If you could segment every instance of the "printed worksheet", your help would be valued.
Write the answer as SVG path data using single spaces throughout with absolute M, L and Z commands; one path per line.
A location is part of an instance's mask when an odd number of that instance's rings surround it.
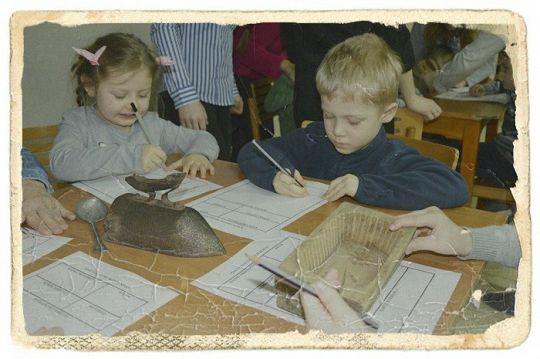
M 246 257 L 246 253 L 258 256 L 266 262 L 278 266 L 296 247 L 304 237 L 293 233 L 283 232 L 284 236 L 280 239 L 254 241 L 250 243 L 227 261 L 205 275 L 191 282 L 192 285 L 232 301 L 258 309 L 297 324 L 305 324 L 303 319 L 277 306 L 273 274 L 255 265 Z
M 460 88 L 453 88 L 448 91 L 441 94 L 435 96 L 435 97 L 445 99 L 464 101 L 494 102 L 503 104 L 507 104 L 511 98 L 505 93 L 500 93 L 481 96 L 473 96 L 469 95 L 469 87 L 462 87 Z
M 117 176 L 108 176 L 93 180 L 83 181 L 73 183 L 73 185 L 85 191 L 90 193 L 111 205 L 116 197 L 126 193 L 138 193 L 143 194 L 143 192 L 137 191 L 124 180 L 129 175 L 119 175 Z M 223 187 L 200 178 L 190 178 L 186 177 L 178 188 L 168 195 L 169 200 L 173 202 L 188 199 L 196 196 Z M 155 179 L 160 179 L 172 173 L 180 173 L 177 171 L 167 171 L 161 168 L 144 175 L 144 177 Z M 156 193 L 156 198 L 160 198 L 165 191 L 160 191 Z
M 100 334 L 104 336 L 111 336 L 152 312 L 179 295 L 175 291 L 155 284 L 135 274 L 100 261 L 81 252 L 77 252 L 24 277 L 23 284 L 23 310 L 26 330 L 29 335 L 43 327 L 47 328 L 60 327 L 66 336 L 77 335 Z
M 436 325 L 459 281 L 461 274 L 454 272 L 431 267 L 406 261 L 402 261 L 387 283 L 378 299 L 372 306 L 368 314 L 378 326 L 378 331 L 386 333 L 406 333 L 431 334 Z
M 450 298 L 460 278 L 461 274 L 405 261 L 402 261 L 383 289 L 380 296 L 366 316 L 366 322 L 378 328 L 378 332 L 401 332 L 431 334 Z M 284 237 L 278 240 L 260 241 L 253 241 L 226 262 L 190 284 L 227 299 L 271 314 L 297 324 L 305 324 L 304 319 L 277 306 L 273 274 L 255 265 L 246 257 L 245 253 L 258 256 L 266 262 L 278 266 L 294 249 L 303 240 L 303 236 L 283 231 Z
M 73 239 L 67 237 L 52 235 L 48 236 L 42 235 L 38 232 L 28 228 L 21 228 L 22 234 L 22 245 L 23 265 L 30 263 L 44 256 L 66 244 Z
M 281 229 L 305 214 L 328 202 L 321 197 L 329 189 L 327 185 L 317 182 L 307 181 L 306 188 L 310 195 L 302 198 L 296 198 L 280 195 L 260 188 L 249 182 L 249 180 L 245 180 L 233 185 L 219 190 L 189 203 L 186 205 L 199 211 L 213 228 L 242 237 L 258 240 L 281 237 Z

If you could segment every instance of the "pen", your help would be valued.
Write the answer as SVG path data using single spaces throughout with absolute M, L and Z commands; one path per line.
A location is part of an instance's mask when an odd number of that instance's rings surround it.
M 253 139 L 252 142 L 267 159 L 269 159 L 280 171 L 294 179 L 297 184 L 302 188 L 304 188 L 304 187 L 290 172 L 286 170 L 273 158 L 257 143 L 255 139 Z
M 262 259 L 256 256 L 246 253 L 246 256 L 255 264 L 284 280 L 296 288 L 304 291 L 318 298 L 319 298 L 314 289 L 310 286 L 304 283 L 299 279 L 284 272 L 278 268 L 268 263 L 263 262 Z
M 136 117 L 147 140 L 149 144 L 153 144 L 152 143 L 146 130 L 143 124 L 142 118 L 135 104 L 136 103 L 131 102 L 130 104 L 132 109 L 134 112 Z M 162 162 L 160 166 L 163 170 L 167 171 L 166 170 L 165 166 Z
M 132 101 L 131 106 L 131 107 L 134 112 L 137 119 L 146 138 L 150 145 L 151 144 L 153 143 L 151 142 L 147 132 L 144 127 L 143 123 L 142 118 L 135 104 Z

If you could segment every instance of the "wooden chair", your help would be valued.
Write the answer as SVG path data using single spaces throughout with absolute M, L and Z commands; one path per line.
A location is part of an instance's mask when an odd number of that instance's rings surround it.
M 264 108 L 264 101 L 271 88 L 272 88 L 273 80 L 269 78 L 262 78 L 251 82 L 250 89 L 251 94 L 248 98 L 248 106 L 250 117 L 253 138 L 257 140 L 261 140 L 261 129 L 268 128 L 269 125 L 273 123 L 273 119 L 277 114 L 273 112 L 266 112 Z
M 398 108 L 395 115 L 394 120 L 394 134 L 401 137 L 411 138 L 421 140 L 422 136 L 424 121 L 421 115 L 407 108 Z
M 415 149 L 424 156 L 432 158 L 437 160 L 443 163 L 455 171 L 459 158 L 459 150 L 453 147 L 441 144 L 423 140 L 416 140 L 418 139 L 404 137 L 388 134 L 388 138 L 392 138 L 397 139 L 401 141 L 410 147 Z
M 29 149 L 36 157 L 40 163 L 46 170 L 50 181 L 54 189 L 60 189 L 68 186 L 69 183 L 58 181 L 53 176 L 49 166 L 49 153 L 53 146 L 54 139 L 58 132 L 58 125 L 53 125 L 51 126 L 24 128 L 22 129 L 23 146 Z

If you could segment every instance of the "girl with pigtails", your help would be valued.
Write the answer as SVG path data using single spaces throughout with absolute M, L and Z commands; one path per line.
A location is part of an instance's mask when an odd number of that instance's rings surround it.
M 78 107 L 67 110 L 64 114 L 50 156 L 50 166 L 55 177 L 65 181 L 89 180 L 110 175 L 133 173 L 143 174 L 164 166 L 168 153 L 183 153 L 183 158 L 167 166 L 167 170 L 179 169 L 193 176 L 199 175 L 204 179 L 208 173 L 214 175 L 212 163 L 218 156 L 219 149 L 215 139 L 209 132 L 181 127 L 162 119 L 152 110 L 161 68 L 172 63 L 173 59 L 161 57 L 157 58 L 145 43 L 131 34 L 113 33 L 99 38 L 91 45 L 83 49 L 74 48 L 78 56 L 71 70 L 73 77 L 77 84 L 76 93 Z

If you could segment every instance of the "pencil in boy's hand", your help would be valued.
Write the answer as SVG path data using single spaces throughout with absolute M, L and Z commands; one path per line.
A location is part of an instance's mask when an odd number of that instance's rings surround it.
M 258 144 L 254 138 L 252 142 L 267 159 L 269 159 L 280 171 L 294 179 L 297 184 L 302 188 L 304 188 L 304 186 L 288 171 L 283 168 L 275 159 Z
M 256 256 L 245 253 L 248 258 L 255 264 L 284 280 L 291 285 L 296 288 L 304 291 L 318 298 L 319 298 L 314 289 L 310 286 L 304 283 L 299 279 L 284 272 L 278 268 L 268 263 L 263 262 L 262 259 Z

